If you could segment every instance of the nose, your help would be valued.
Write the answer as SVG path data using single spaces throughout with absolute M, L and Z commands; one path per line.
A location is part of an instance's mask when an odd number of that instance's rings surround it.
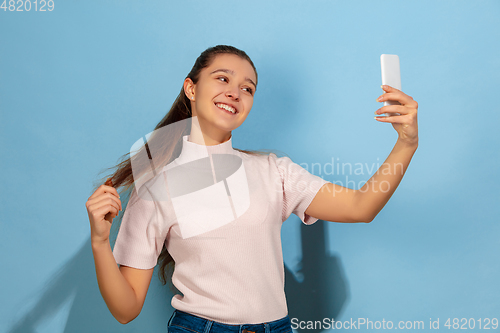
M 232 86 L 234 87 L 229 87 L 227 91 L 226 92 L 226 97 L 236 100 L 236 101 L 239 100 L 239 92 L 238 87 L 236 87 Z

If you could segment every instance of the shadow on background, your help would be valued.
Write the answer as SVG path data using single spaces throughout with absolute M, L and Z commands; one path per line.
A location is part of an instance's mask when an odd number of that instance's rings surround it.
M 301 227 L 302 259 L 300 263 L 301 268 L 298 273 L 304 278 L 298 282 L 292 272 L 285 270 L 285 289 L 290 319 L 296 318 L 297 323 L 301 321 L 321 321 L 325 318 L 337 319 L 349 299 L 348 285 L 340 258 L 334 255 L 328 255 L 327 246 L 325 238 L 327 223 L 333 223 L 319 220 L 312 225 L 305 225 L 299 220 Z M 323 331 L 320 329 L 303 329 L 297 328 L 296 331 L 313 333 Z
M 74 257 L 53 277 L 45 288 L 40 298 L 32 309 L 28 313 L 15 323 L 9 332 L 14 333 L 32 333 L 39 331 L 39 327 L 56 316 L 65 303 L 72 301 L 64 330 L 65 333 L 90 332 L 143 332 L 145 327 L 156 332 L 166 332 L 167 322 L 173 310 L 170 305 L 171 294 L 168 287 L 162 287 L 156 275 L 156 268 L 143 310 L 135 320 L 126 325 L 120 324 L 110 313 L 100 293 L 96 278 L 94 261 L 89 237 Z
M 153 332 L 166 332 L 167 323 L 173 310 L 169 302 L 173 295 L 167 286 L 162 286 L 158 280 L 156 268 L 142 312 L 135 320 L 126 325 L 119 324 L 110 313 L 99 291 L 92 252 L 89 238 L 71 260 L 52 278 L 50 283 L 44 288 L 43 293 L 35 305 L 28 313 L 15 323 L 9 333 L 35 333 L 48 321 L 55 317 L 65 304 L 69 304 L 68 316 L 63 333 L 91 332 L 144 332 L 145 330 Z M 326 223 L 320 220 L 309 227 L 301 223 L 301 238 L 303 253 L 301 274 L 304 278 L 302 282 L 297 281 L 292 272 L 285 268 L 285 288 L 289 310 L 289 317 L 301 320 L 321 320 L 325 318 L 337 318 L 348 298 L 346 281 L 343 274 L 342 266 L 338 257 L 326 255 L 325 231 Z M 315 329 L 306 331 L 314 333 Z

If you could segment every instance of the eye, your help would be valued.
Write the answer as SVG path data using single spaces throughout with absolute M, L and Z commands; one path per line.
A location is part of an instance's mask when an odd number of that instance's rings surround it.
M 217 80 L 223 79 L 224 80 L 226 81 L 224 82 L 228 82 L 227 78 L 223 76 L 219 76 L 218 78 L 217 76 Z
M 247 88 L 242 88 L 251 94 L 252 96 L 253 94 L 253 89 L 251 88 L 245 87 Z

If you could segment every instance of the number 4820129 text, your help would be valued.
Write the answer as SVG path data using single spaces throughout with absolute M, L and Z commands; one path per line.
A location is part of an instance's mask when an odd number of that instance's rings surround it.
M 37 11 L 41 12 L 48 11 L 54 11 L 54 0 L 33 0 L 35 1 L 27 0 L 4 0 L 0 6 L 0 9 L 7 11 Z

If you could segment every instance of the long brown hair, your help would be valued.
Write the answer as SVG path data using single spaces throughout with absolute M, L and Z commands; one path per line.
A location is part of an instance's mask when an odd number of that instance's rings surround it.
M 155 161 L 154 165 L 159 167 L 165 165 L 177 157 L 180 153 L 182 141 L 180 138 L 184 135 L 189 134 L 187 130 L 174 132 L 170 131 L 156 131 L 159 129 L 170 124 L 192 117 L 191 104 L 182 87 L 180 92 L 169 111 L 164 117 L 156 126 L 151 136 L 138 152 L 132 156 L 128 157 L 129 153 L 122 155 L 120 164 L 105 170 L 116 169 L 115 171 L 98 181 L 94 186 L 94 191 L 103 183 L 105 179 L 111 178 L 113 187 L 120 188 L 119 193 L 121 198 L 129 199 L 131 194 L 134 189 L 134 176 L 132 170 L 132 162 L 135 156 L 144 156 L 141 154 L 146 154 L 151 159 L 160 157 L 161 160 Z M 194 65 L 187 76 L 196 84 L 199 79 L 201 70 L 209 66 L 218 54 L 234 54 L 248 61 L 253 68 L 257 78 L 257 72 L 253 63 L 249 56 L 243 51 L 232 46 L 224 45 L 218 45 L 209 48 L 202 52 L 196 60 Z M 158 275 L 163 285 L 170 281 L 175 266 L 175 262 L 167 250 L 164 243 L 162 251 L 158 258 L 159 268 Z M 138 159 L 134 166 L 134 172 L 136 176 L 148 169 L 150 165 L 145 165 L 148 161 Z M 255 151 L 236 149 L 238 151 L 249 154 L 267 154 L 271 151 Z M 162 142 L 177 142 L 177 145 L 154 144 Z M 114 222 L 113 225 L 119 225 L 124 214 L 120 214 L 118 218 L 118 223 Z M 150 147 L 160 147 L 158 151 L 152 152 Z M 139 171 L 136 170 L 139 165 Z

